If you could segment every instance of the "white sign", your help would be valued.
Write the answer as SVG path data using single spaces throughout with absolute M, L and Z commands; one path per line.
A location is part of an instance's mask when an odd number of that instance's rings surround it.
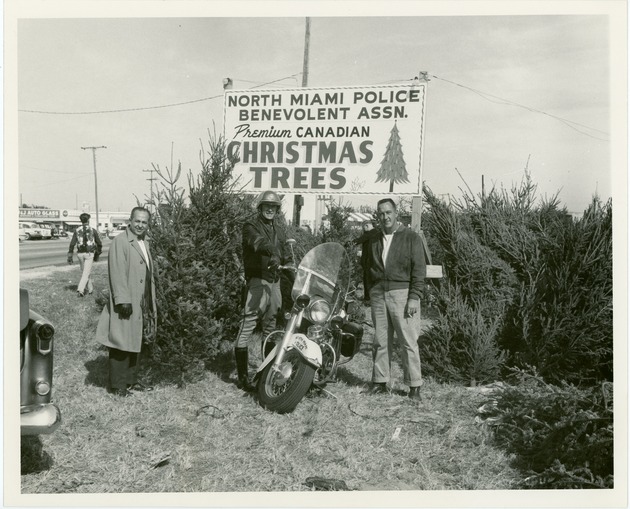
M 283 193 L 350 194 L 379 194 L 420 195 L 426 83 L 417 84 L 358 87 L 225 91 L 224 129 L 228 155 L 239 157 L 233 174 L 248 193 L 272 189 Z

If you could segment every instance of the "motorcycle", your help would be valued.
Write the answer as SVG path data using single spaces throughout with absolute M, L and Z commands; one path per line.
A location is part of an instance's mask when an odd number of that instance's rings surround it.
M 264 408 L 279 413 L 288 413 L 294 410 L 304 396 L 312 386 L 322 388 L 336 380 L 338 366 L 349 362 L 360 349 L 363 333 L 362 325 L 348 321 L 346 309 L 350 283 L 350 263 L 344 247 L 340 244 L 331 242 L 318 245 L 309 251 L 301 261 L 296 271 L 291 293 L 293 304 L 284 329 L 272 332 L 264 339 L 261 347 L 263 360 L 254 377 L 259 401 Z M 290 238 L 289 243 L 292 250 L 294 241 Z

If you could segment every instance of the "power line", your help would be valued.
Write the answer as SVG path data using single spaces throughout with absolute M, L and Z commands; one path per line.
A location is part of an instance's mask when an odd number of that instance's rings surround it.
M 18 112 L 54 115 L 82 115 L 103 114 L 129 112 L 141 111 L 159 109 L 182 106 L 211 100 L 214 99 L 223 97 L 223 94 L 187 101 L 162 105 L 109 110 L 103 110 L 76 112 L 68 112 L 50 111 L 38 110 L 18 109 Z M 249 88 L 257 88 L 282 81 L 297 76 L 302 73 L 297 73 L 292 75 L 258 85 Z
M 63 180 L 55 180 L 52 182 L 43 183 L 38 185 L 31 185 L 29 182 L 29 189 L 34 189 L 44 187 L 49 187 L 54 184 L 58 184 L 63 183 L 75 181 L 82 178 L 89 177 L 92 175 L 90 174 L 84 174 L 77 177 L 75 177 Z
M 560 121 L 572 129 L 582 134 L 601 141 L 608 141 L 608 140 L 594 136 L 574 127 L 578 126 L 607 135 L 610 133 L 576 122 L 524 105 L 487 93 L 478 90 L 434 75 L 429 75 L 434 78 L 474 92 L 485 99 L 496 104 L 504 104 L 519 107 L 531 112 L 545 115 Z M 488 98 L 498 99 L 498 101 L 493 101 Z

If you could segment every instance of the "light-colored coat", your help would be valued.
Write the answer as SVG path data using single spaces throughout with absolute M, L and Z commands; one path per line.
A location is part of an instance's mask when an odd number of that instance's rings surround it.
M 146 269 L 147 265 L 135 234 L 128 229 L 125 232 L 115 237 L 109 249 L 108 260 L 110 295 L 109 303 L 104 307 L 97 326 L 96 340 L 106 346 L 129 352 L 140 352 L 142 344 L 143 324 L 143 316 L 141 305 L 147 274 Z M 155 287 L 153 273 L 153 264 L 147 239 L 144 242 L 149 259 L 149 263 L 153 306 L 153 316 L 157 317 Z M 117 313 L 112 311 L 116 304 L 132 303 L 132 315 L 127 319 L 121 319 Z

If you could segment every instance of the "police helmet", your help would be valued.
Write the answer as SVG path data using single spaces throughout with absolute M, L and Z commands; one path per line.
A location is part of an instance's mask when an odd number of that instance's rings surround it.
M 91 216 L 87 213 L 84 213 L 80 214 L 79 218 L 82 223 L 86 223 L 89 222 Z
M 278 195 L 273 191 L 269 190 L 263 192 L 259 195 L 258 200 L 257 208 L 260 208 L 261 205 L 264 204 L 276 205 L 280 210 L 281 205 L 281 201 Z

